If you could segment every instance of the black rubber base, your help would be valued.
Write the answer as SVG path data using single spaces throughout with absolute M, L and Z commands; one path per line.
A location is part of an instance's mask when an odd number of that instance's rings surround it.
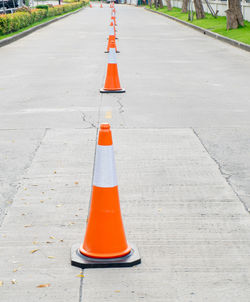
M 123 93 L 126 91 L 124 89 L 118 90 L 108 90 L 100 89 L 100 92 L 103 93 Z
M 109 51 L 105 51 L 104 53 L 109 53 Z M 120 51 L 116 51 L 116 53 L 120 53 Z
M 130 253 L 124 257 L 118 258 L 104 259 L 87 257 L 81 254 L 79 250 L 80 244 L 76 244 L 72 246 L 71 251 L 71 265 L 74 266 L 81 268 L 97 268 L 118 267 L 130 267 L 141 263 L 141 259 L 139 253 L 139 252 L 136 246 L 132 244 L 128 244 L 132 248 Z

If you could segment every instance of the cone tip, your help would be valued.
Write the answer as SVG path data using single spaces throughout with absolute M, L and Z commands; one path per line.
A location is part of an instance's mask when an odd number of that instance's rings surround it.
M 110 125 L 107 123 L 103 123 L 100 125 L 100 129 L 103 130 L 109 130 L 110 129 Z

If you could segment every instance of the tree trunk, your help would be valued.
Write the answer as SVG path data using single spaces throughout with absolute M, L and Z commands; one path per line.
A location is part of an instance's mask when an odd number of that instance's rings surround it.
M 167 7 L 170 12 L 172 9 L 171 0 L 167 0 Z
M 194 0 L 194 4 L 196 13 L 196 17 L 197 19 L 201 19 L 205 18 L 205 15 L 203 7 L 201 0 Z
M 235 29 L 239 27 L 239 25 L 242 26 L 244 26 L 244 22 L 242 13 L 241 9 L 240 0 L 228 0 L 229 9 L 227 11 L 226 9 L 227 21 L 227 30 L 231 29 Z
M 151 9 L 152 7 L 152 0 L 147 1 L 149 2 L 149 5 Z
M 188 1 L 189 0 L 183 0 L 182 7 L 182 13 L 187 13 Z
M 158 9 L 158 0 L 154 0 L 155 9 Z
M 163 1 L 161 0 L 159 0 L 159 6 L 162 10 L 163 6 Z

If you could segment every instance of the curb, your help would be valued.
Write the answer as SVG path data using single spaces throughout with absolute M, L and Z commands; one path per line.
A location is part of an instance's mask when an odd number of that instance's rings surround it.
M 54 19 L 50 20 L 46 22 L 33 27 L 27 30 L 13 36 L 0 40 L 0 47 L 1 47 L 5 46 L 22 38 L 34 32 L 35 31 L 40 29 L 44 27 L 62 19 L 78 12 L 84 8 L 84 7 L 81 8 L 73 12 L 71 12 L 62 16 L 60 16 Z
M 233 46 L 237 47 L 246 51 L 250 52 L 250 45 L 234 40 L 208 30 L 195 25 L 182 20 L 176 18 L 172 16 L 159 12 L 151 10 L 147 8 L 144 8 L 144 9 L 153 13 L 159 14 L 163 16 L 178 22 L 190 27 L 204 34 L 216 39 L 220 40 Z

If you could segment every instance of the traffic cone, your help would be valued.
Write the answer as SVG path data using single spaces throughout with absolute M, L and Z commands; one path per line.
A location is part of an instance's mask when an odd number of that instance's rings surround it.
M 111 16 L 111 20 L 112 20 L 115 26 L 117 26 L 116 19 L 116 17 L 115 16 Z
M 99 132 L 98 143 L 96 149 L 94 168 L 93 183 L 90 210 L 86 230 L 85 237 L 82 245 L 73 245 L 71 255 L 71 264 L 78 267 L 85 268 L 133 266 L 141 262 L 140 256 L 136 247 L 132 244 L 128 244 L 125 235 L 120 208 L 118 188 L 115 167 L 113 145 L 112 140 L 112 136 L 109 124 L 101 124 Z
M 125 90 L 121 88 L 119 78 L 117 64 L 116 56 L 115 43 L 116 42 L 112 41 L 110 43 L 110 47 L 108 57 L 108 64 L 106 78 L 104 88 L 99 90 L 102 93 L 121 93 L 125 92 Z
M 115 41 L 115 30 L 113 26 L 113 24 L 111 21 L 110 28 L 110 29 L 108 41 L 107 51 L 105 51 L 105 53 L 109 53 L 110 48 L 111 44 L 112 40 L 113 41 L 115 45 L 115 49 L 116 53 L 120 53 L 117 49 Z
M 92 8 L 92 4 L 90 2 L 89 7 Z
M 101 1 L 100 8 L 103 8 L 102 2 Z

